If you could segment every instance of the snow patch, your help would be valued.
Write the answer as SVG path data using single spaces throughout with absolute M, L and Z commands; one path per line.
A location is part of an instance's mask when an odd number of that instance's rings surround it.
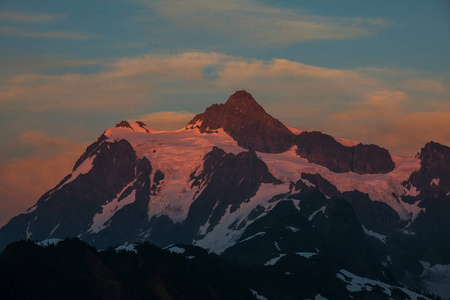
M 148 133 L 147 130 L 150 131 L 147 127 L 147 126 L 142 125 L 142 126 L 140 125 L 136 122 L 131 122 L 133 123 L 129 123 L 131 127 L 132 127 L 135 132 Z
M 35 204 L 35 205 L 28 209 L 27 210 L 25 213 L 25 214 L 29 214 L 35 211 L 37 207 L 37 204 Z
M 428 262 L 420 261 L 424 268 L 424 270 L 420 276 L 423 281 L 428 289 L 429 290 L 439 295 L 444 299 L 450 299 L 450 265 L 437 264 L 433 266 Z
M 124 244 L 119 246 L 115 248 L 116 253 L 118 251 L 125 251 L 137 253 L 137 250 L 135 248 L 135 244 L 130 244 L 126 243 Z
M 121 200 L 122 195 L 130 188 L 132 187 L 136 180 L 134 180 L 122 189 L 122 191 L 117 194 L 116 198 L 115 198 L 106 204 L 102 206 L 102 212 L 95 214 L 93 218 L 93 222 L 88 232 L 93 233 L 98 233 L 109 225 L 105 224 L 114 216 L 114 214 L 125 206 L 134 202 L 135 198 L 136 191 L 134 190 L 127 196 Z
M 440 180 L 440 178 L 435 178 L 431 181 L 430 186 L 436 185 L 434 186 L 439 186 Z
M 171 247 L 166 250 L 168 250 L 173 253 L 179 254 L 183 254 L 185 253 L 185 249 L 183 248 L 178 247 L 174 246 Z
M 365 234 L 369 236 L 371 236 L 379 240 L 383 243 L 386 244 L 386 236 L 372 231 L 367 229 L 363 226 L 362 227 L 363 229 Z
M 93 163 L 96 157 L 96 155 L 92 155 L 86 159 L 72 172 L 71 177 L 66 180 L 63 184 L 57 188 L 51 191 L 48 196 L 45 200 L 46 201 L 50 198 L 52 194 L 61 189 L 61 188 L 75 180 L 78 176 L 89 173 L 93 166 Z
M 50 238 L 54 232 L 60 225 L 60 223 L 58 223 L 53 229 L 49 235 L 48 238 Z
M 294 149 L 282 154 L 286 164 L 281 164 L 280 158 L 276 162 L 269 161 L 263 156 L 264 161 L 274 169 L 284 168 L 283 173 L 287 175 L 288 172 L 292 177 L 294 172 L 300 173 L 318 174 L 335 186 L 341 192 L 357 190 L 368 194 L 371 200 L 385 202 L 398 212 L 402 220 L 410 220 L 410 207 L 403 202 L 399 202 L 396 198 L 407 194 L 411 194 L 415 191 L 415 187 L 408 190 L 401 184 L 409 178 L 410 174 L 420 168 L 420 161 L 415 158 L 408 158 L 391 155 L 395 164 L 395 169 L 389 173 L 385 174 L 371 174 L 361 175 L 353 172 L 343 173 L 336 173 L 331 171 L 325 167 L 310 163 L 296 155 Z M 291 160 L 289 155 L 294 156 Z
M 364 289 L 371 291 L 374 286 L 379 286 L 382 290 L 387 296 L 391 296 L 392 292 L 391 290 L 395 288 L 401 290 L 409 296 L 413 300 L 417 300 L 421 298 L 419 297 L 425 298 L 424 296 L 413 292 L 405 288 L 396 286 L 392 286 L 386 283 L 376 280 L 374 280 L 358 276 L 346 270 L 342 269 L 336 275 L 336 277 L 347 283 L 347 290 L 350 292 L 358 292 Z
M 301 180 L 306 186 L 311 187 L 316 187 L 316 185 L 307 180 L 303 178 L 301 178 Z
M 286 229 L 288 229 L 295 233 L 296 232 L 301 231 L 299 229 L 291 226 L 287 226 Z
M 276 257 L 271 259 L 264 264 L 264 266 L 268 266 L 275 265 L 280 259 L 286 255 L 287 254 L 280 254 Z
M 303 132 L 303 131 L 299 129 L 294 127 L 284 125 L 288 128 L 286 129 L 289 129 L 293 134 L 297 135 Z
M 415 235 L 415 232 L 412 232 L 404 229 L 400 229 L 401 232 L 407 235 Z
M 323 212 L 321 213 L 325 214 L 326 205 L 322 207 L 316 211 L 311 214 L 308 219 L 310 221 L 312 221 L 316 214 L 320 212 Z
M 295 252 L 295 254 L 302 256 L 309 259 L 310 258 L 313 256 L 318 254 L 319 253 L 307 252 Z
M 280 251 L 281 251 L 281 250 L 278 243 L 275 241 L 274 240 L 274 244 L 277 250 Z
M 348 147 L 352 147 L 357 145 L 360 144 L 359 142 L 343 138 L 340 138 L 334 137 L 335 141 L 343 145 Z
M 284 184 L 274 185 L 270 183 L 262 183 L 255 196 L 251 198 L 248 202 L 241 203 L 239 208 L 231 214 L 230 211 L 231 206 L 229 206 L 219 222 L 208 234 L 199 240 L 194 241 L 194 245 L 208 249 L 213 252 L 219 254 L 229 247 L 234 245 L 236 242 L 242 235 L 246 228 L 256 220 L 267 214 L 265 212 L 253 220 L 247 220 L 244 227 L 243 225 L 240 229 L 233 228 L 231 225 L 237 220 L 245 220 L 250 213 L 259 205 L 265 208 L 266 212 L 274 204 L 268 202 L 276 195 L 284 194 L 289 192 L 289 183 Z
M 249 240 L 254 238 L 258 236 L 264 236 L 266 232 L 259 232 L 249 237 L 245 238 L 245 239 L 238 242 L 239 243 L 241 243 Z
M 59 244 L 58 243 L 63 240 L 62 239 L 56 238 L 49 238 L 51 239 L 46 239 L 42 241 L 38 242 L 37 241 L 37 245 L 44 246 L 44 247 L 46 246 Z
M 250 290 L 256 298 L 256 299 L 261 300 L 268 300 L 267 298 L 263 296 L 258 294 L 259 293 L 254 290 L 250 289 Z
M 418 206 L 420 203 L 420 201 L 417 202 L 413 204 L 405 203 L 403 203 L 403 205 L 409 212 L 409 219 L 411 223 L 414 222 L 415 218 L 418 216 L 421 211 L 425 212 L 426 211 L 425 208 L 422 208 Z
M 29 221 L 27 226 L 26 233 L 26 238 L 27 240 L 30 239 L 30 238 L 32 234 L 33 233 L 29 231 L 30 223 Z

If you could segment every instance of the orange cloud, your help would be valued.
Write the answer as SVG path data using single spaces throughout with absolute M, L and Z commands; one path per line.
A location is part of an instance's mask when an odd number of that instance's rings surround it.
M 412 91 L 419 92 L 423 92 L 437 94 L 441 94 L 446 92 L 447 88 L 447 87 L 442 84 L 443 83 L 438 80 L 422 79 L 408 79 L 403 82 L 402 85 L 405 89 Z
M 22 135 L 21 140 L 24 146 L 31 146 L 36 149 L 36 153 L 24 158 L 17 158 L 9 161 L 2 164 L 0 170 L 0 206 L 0 226 L 6 223 L 11 217 L 24 212 L 28 208 L 35 204 L 39 197 L 47 191 L 57 185 L 66 175 L 70 173 L 76 160 L 83 152 L 88 143 L 74 143 L 64 139 L 52 138 L 41 132 L 27 132 Z
M 177 111 L 173 112 L 171 111 L 169 112 L 157 112 L 144 115 L 134 118 L 137 121 L 141 121 L 145 123 L 148 127 L 153 128 L 159 130 L 177 130 L 185 127 L 187 124 L 196 114 L 182 111 Z
M 73 111 L 96 110 L 115 112 L 119 111 L 125 115 L 135 116 L 145 107 L 150 107 L 155 103 L 169 109 L 173 109 L 173 98 L 179 100 L 181 95 L 186 95 L 182 108 L 196 105 L 195 112 L 199 112 L 212 103 L 226 100 L 226 96 L 236 90 L 245 89 L 252 93 L 268 112 L 288 125 L 308 130 L 321 129 L 328 133 L 369 143 L 378 143 L 400 154 L 411 154 L 414 150 L 407 150 L 408 141 L 400 142 L 404 136 L 394 128 L 400 128 L 399 120 L 407 120 L 411 116 L 427 119 L 422 113 L 433 114 L 444 120 L 437 112 L 450 113 L 448 102 L 450 96 L 448 84 L 445 80 L 411 70 L 367 69 L 343 70 L 313 66 L 284 59 L 261 60 L 238 57 L 212 52 L 186 52 L 175 54 L 148 54 L 132 58 L 123 58 L 104 65 L 104 69 L 98 73 L 53 75 L 25 74 L 14 76 L 0 82 L 0 108 L 6 110 L 20 109 L 25 110 L 69 110 Z M 160 129 L 180 127 L 189 119 L 186 114 L 167 113 L 144 116 L 150 126 Z M 419 130 L 416 137 L 409 142 L 410 149 L 416 149 L 418 141 L 428 140 L 431 135 Z M 225 95 L 223 99 L 213 98 L 209 102 L 198 100 L 197 95 Z M 397 146 L 391 135 L 399 135 Z M 206 106 L 199 106 L 200 101 L 205 102 Z
M 360 142 L 377 144 L 389 149 L 392 153 L 400 155 L 409 156 L 415 155 L 427 142 L 432 141 L 450 145 L 450 112 L 447 106 L 447 111 L 431 111 L 425 112 L 411 111 L 409 108 L 414 99 L 409 96 L 404 92 L 400 91 L 390 91 L 385 90 L 369 94 L 365 100 L 357 104 L 351 109 L 330 115 L 331 122 L 321 128 L 325 131 L 336 134 L 339 136 L 350 137 Z

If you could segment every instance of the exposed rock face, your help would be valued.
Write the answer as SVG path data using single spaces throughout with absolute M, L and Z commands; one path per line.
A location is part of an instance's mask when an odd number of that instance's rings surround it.
M 394 169 L 395 165 L 386 149 L 373 145 L 366 145 L 360 144 L 353 147 L 348 147 L 339 143 L 331 136 L 317 132 L 303 132 L 296 136 L 279 121 L 266 113 L 250 94 L 245 91 L 236 91 L 225 104 L 215 104 L 207 108 L 204 113 L 196 115 L 185 128 L 199 128 L 200 132 L 209 133 L 221 128 L 233 138 L 241 147 L 267 153 L 278 153 L 286 151 L 295 144 L 298 148 L 298 154 L 309 161 L 326 167 L 335 172 L 343 173 L 351 171 L 360 174 L 388 173 Z
M 191 205 L 188 216 L 185 223 L 188 229 L 197 232 L 199 227 L 209 219 L 210 226 L 207 230 L 211 231 L 225 213 L 227 208 L 230 207 L 230 213 L 236 211 L 243 202 L 247 201 L 255 195 L 262 183 L 271 183 L 276 184 L 281 182 L 275 178 L 268 170 L 267 165 L 257 157 L 255 151 L 243 152 L 236 155 L 231 153 L 227 154 L 220 148 L 215 147 L 205 157 L 203 172 L 194 178 L 194 185 L 197 182 L 203 182 L 207 184 L 203 191 Z
M 368 174 L 387 173 L 391 171 L 396 167 L 387 149 L 385 149 L 373 144 L 369 145 L 358 144 L 358 145 L 349 148 L 353 150 L 353 156 L 352 171 L 359 174 Z
M 248 227 L 238 242 L 234 246 L 227 249 L 222 255 L 230 259 L 247 264 L 259 264 L 263 265 L 267 262 L 281 254 L 286 254 L 298 252 L 302 252 L 317 253 L 319 249 L 323 250 L 324 241 L 317 234 L 306 217 L 302 215 L 299 210 L 295 208 L 292 201 L 281 201 L 266 215 L 258 219 L 250 225 Z
M 339 143 L 333 137 L 316 131 L 312 132 L 303 132 L 298 135 L 295 140 L 297 147 L 297 154 L 311 162 L 324 166 L 335 172 L 342 173 L 351 171 L 360 174 L 368 174 L 387 173 L 393 170 L 395 166 L 388 151 L 385 149 L 375 145 L 367 145 L 359 144 L 350 148 Z
M 22 214 L 14 218 L 0 230 L 0 234 L 2 243 L 0 247 L 4 247 L 7 243 L 18 238 L 30 238 L 36 240 L 44 240 L 54 234 L 60 236 L 87 236 L 95 214 L 102 213 L 102 206 L 115 199 L 119 202 L 134 192 L 136 201 L 127 207 L 121 210 L 114 215 L 118 222 L 109 219 L 110 225 L 107 230 L 102 231 L 103 235 L 108 236 L 106 245 L 115 244 L 115 239 L 120 240 L 122 235 L 129 235 L 127 228 L 136 228 L 136 221 L 146 219 L 146 207 L 148 203 L 150 174 L 152 170 L 150 163 L 146 158 L 138 159 L 130 143 L 124 140 L 113 142 L 104 142 L 102 136 L 96 142 L 89 146 L 74 167 L 74 171 L 87 167 L 88 169 L 72 178 L 76 172 L 68 176 L 53 189 L 49 191 L 38 200 L 35 210 L 26 214 Z M 25 229 L 22 233 L 9 240 L 8 236 L 15 232 L 16 228 Z M 116 222 L 119 230 L 114 230 Z M 84 164 L 90 160 L 88 167 Z M 115 233 L 108 235 L 111 230 Z M 129 213 L 134 208 L 134 213 Z M 120 218 L 120 214 L 125 216 Z
M 129 128 L 133 130 L 132 126 L 126 121 L 122 121 L 118 123 L 118 125 L 117 123 L 115 127 L 118 127 Z
M 351 152 L 348 148 L 338 142 L 331 136 L 318 132 L 315 131 L 311 132 L 303 132 L 296 137 L 297 152 L 302 158 L 306 158 L 310 162 L 325 166 L 332 171 L 342 173 L 351 171 L 352 162 L 353 158 Z
M 400 218 L 397 212 L 394 211 L 390 206 L 385 203 L 377 201 L 372 201 L 367 194 L 364 194 L 358 191 L 351 191 L 343 193 L 342 197 L 351 204 L 362 225 L 369 230 L 386 235 L 393 232 L 397 231 L 400 226 Z
M 361 226 L 351 206 L 342 199 L 334 199 L 328 200 L 313 188 L 301 189 L 300 194 L 292 196 L 300 199 L 300 211 L 296 209 L 292 201 L 281 201 L 269 212 L 249 225 L 240 239 L 235 245 L 227 249 L 222 255 L 238 262 L 249 264 L 264 264 L 281 255 L 283 259 L 291 254 L 306 252 L 325 257 L 336 263 L 338 268 L 343 268 L 370 278 L 391 281 L 383 274 L 383 268 L 365 239 Z M 318 200 L 324 208 L 315 213 L 312 208 Z
M 95 142 L 88 146 L 86 150 L 80 157 L 75 164 L 73 170 L 74 172 L 78 167 L 78 166 L 90 156 L 92 155 L 94 151 L 98 149 L 99 145 L 101 145 L 107 138 L 108 137 L 104 134 L 102 134 Z
M 417 233 L 413 236 L 417 239 L 414 245 L 416 251 L 411 251 L 423 259 L 435 263 L 450 264 L 450 256 L 447 254 L 450 253 L 450 239 L 448 238 L 450 235 L 450 197 L 439 197 L 424 199 L 418 206 L 424 208 L 424 211 L 420 212 L 412 225 L 410 230 Z
M 147 133 L 151 133 L 150 132 L 146 127 L 148 126 L 146 124 L 140 121 L 136 121 L 137 125 L 141 128 L 144 129 Z
M 189 122 L 186 128 L 191 128 L 198 126 L 201 132 L 207 132 L 216 130 L 221 128 L 238 142 L 239 146 L 257 151 L 271 153 L 279 153 L 287 150 L 293 145 L 294 134 L 285 126 L 279 121 L 268 114 L 264 110 L 254 99 L 252 95 L 243 90 L 233 93 L 225 104 L 215 104 L 207 108 L 204 113 L 196 115 L 193 120 Z
M 428 142 L 421 150 L 419 157 L 421 164 L 421 168 L 410 176 L 409 181 L 404 185 L 411 184 L 423 193 L 445 193 L 450 191 L 450 147 L 445 146 L 434 142 Z
M 340 193 L 336 187 L 327 180 L 323 178 L 320 174 L 315 174 L 301 173 L 301 178 L 307 180 L 311 183 L 315 185 L 320 191 L 322 193 L 327 196 L 332 197 L 341 197 L 342 194 Z M 295 190 L 298 190 L 297 186 Z
M 357 217 L 351 205 L 344 200 L 333 198 L 326 207 L 324 213 L 313 219 L 313 225 L 323 238 L 329 245 L 329 253 L 335 257 L 338 261 L 346 266 L 352 272 L 363 274 L 370 278 L 377 278 L 386 281 L 388 280 L 384 274 L 383 269 L 376 257 L 373 251 L 365 239 L 365 235 Z

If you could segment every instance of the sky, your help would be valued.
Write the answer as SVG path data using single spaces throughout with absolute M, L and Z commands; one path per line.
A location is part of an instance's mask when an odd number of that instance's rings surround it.
M 214 103 L 224 103 L 235 90 L 246 89 L 273 116 L 287 125 L 306 130 L 318 130 L 331 135 L 382 146 L 397 155 L 413 156 L 430 140 L 450 146 L 450 2 L 446 0 L 311 1 L 261 0 L 120 0 L 98 1 L 0 0 L 0 189 L 0 226 L 33 205 L 43 193 L 53 187 L 70 172 L 77 158 L 106 129 L 123 120 L 142 120 L 151 128 L 170 130 L 182 128 L 192 117 Z

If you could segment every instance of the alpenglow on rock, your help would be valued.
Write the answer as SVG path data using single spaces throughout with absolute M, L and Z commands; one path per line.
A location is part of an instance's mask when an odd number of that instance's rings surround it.
M 205 112 L 197 115 L 188 124 L 185 128 L 199 128 L 200 132 L 210 132 L 221 128 L 229 135 L 238 142 L 238 145 L 244 148 L 267 153 L 278 153 L 286 151 L 292 146 L 294 138 L 294 134 L 284 125 L 279 121 L 268 114 L 265 111 L 254 99 L 251 94 L 243 90 L 233 93 L 225 104 L 215 104 L 207 108 Z

